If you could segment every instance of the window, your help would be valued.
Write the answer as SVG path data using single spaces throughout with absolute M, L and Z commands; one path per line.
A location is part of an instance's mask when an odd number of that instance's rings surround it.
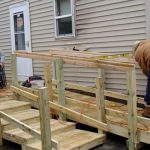
M 60 37 L 73 36 L 75 35 L 75 30 L 74 19 L 74 15 L 73 0 L 53 0 L 55 1 L 54 5 L 55 4 L 55 31 L 56 37 Z

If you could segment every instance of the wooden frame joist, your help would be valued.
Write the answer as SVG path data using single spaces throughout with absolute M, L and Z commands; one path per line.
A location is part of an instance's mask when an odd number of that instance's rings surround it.
M 129 63 L 116 62 L 108 60 L 109 61 L 105 60 L 91 60 L 88 58 L 73 57 L 75 58 L 73 59 L 72 57 L 66 56 L 60 56 L 62 55 L 57 56 L 53 56 L 49 53 L 30 52 L 26 52 L 22 51 L 21 52 L 17 51 L 15 53 L 17 57 L 21 57 L 35 59 L 47 61 L 51 61 L 52 62 L 58 59 L 63 59 L 64 63 L 69 64 L 76 65 L 80 65 L 86 67 L 97 68 L 110 69 L 123 71 L 127 71 L 134 68 L 135 66 L 135 64 Z

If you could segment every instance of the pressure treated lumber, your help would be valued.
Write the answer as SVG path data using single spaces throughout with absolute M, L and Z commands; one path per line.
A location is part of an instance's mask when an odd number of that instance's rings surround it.
M 31 135 L 18 128 L 14 128 L 16 129 L 12 129 L 10 130 L 4 131 L 3 136 L 4 139 L 17 143 L 21 145 L 25 144 L 30 142 L 30 144 L 32 140 L 33 142 L 35 138 Z M 53 119 L 51 119 L 50 124 L 51 122 L 51 127 L 52 135 L 59 135 L 60 133 L 69 131 L 75 129 L 75 123 L 71 122 L 64 122 L 59 120 Z M 32 128 L 40 132 L 40 122 L 39 121 L 29 124 L 28 125 Z
M 52 97 L 53 91 L 52 87 L 52 83 L 51 70 L 51 64 L 49 63 L 50 64 L 45 64 L 44 68 L 44 72 L 45 84 L 46 88 L 47 86 L 48 92 L 48 97 L 51 102 L 53 98 Z
M 11 56 L 11 60 L 12 72 L 12 84 L 15 86 L 19 85 L 18 84 L 17 75 L 18 77 L 17 68 L 17 55 L 16 54 L 12 54 Z
M 70 109 L 65 107 L 52 102 L 49 102 L 49 107 L 55 109 L 68 115 L 69 116 L 70 116 L 75 120 L 81 123 L 89 125 L 93 127 L 99 128 L 103 130 L 108 131 L 107 126 L 106 124 L 91 118 L 87 116 L 80 113 L 74 111 Z
M 40 88 L 39 91 L 39 100 L 38 100 L 40 115 L 40 122 L 41 136 L 42 146 L 42 150 L 51 150 L 52 148 L 51 139 L 50 141 L 51 137 L 51 134 L 50 119 L 49 111 L 48 100 L 49 102 L 48 97 L 48 91 L 46 87 L 42 87 L 44 88 Z M 58 144 L 56 143 L 55 143 L 56 145 Z
M 136 80 L 135 69 L 131 70 L 129 70 L 127 74 L 127 81 L 128 85 L 127 87 L 129 95 L 128 100 L 128 127 L 129 131 L 128 135 L 129 135 L 128 139 L 129 145 L 129 150 L 133 150 L 136 149 L 137 137 L 137 110 L 136 93 Z
M 61 56 L 59 57 L 49 56 L 51 55 L 46 53 L 30 52 L 25 52 L 21 51 L 23 52 L 16 51 L 15 53 L 17 56 L 18 57 L 33 58 L 31 59 L 45 60 L 53 62 L 54 61 L 61 58 L 63 59 L 64 62 L 64 63 L 68 64 L 79 65 L 87 67 L 99 68 L 108 69 L 119 70 L 126 71 L 130 69 L 134 68 L 135 65 L 134 64 L 126 63 L 117 62 L 111 61 L 102 60 L 96 61 L 98 60 L 94 61 L 95 60 L 90 61 L 88 58 L 88 60 L 77 58 L 79 57 L 75 57 L 74 59 L 68 57 L 64 58 L 64 57 L 62 58 Z
M 0 119 L 0 146 L 3 145 L 3 130 L 1 122 L 1 117 Z
M 106 123 L 106 118 L 105 114 L 106 116 L 105 107 L 104 92 L 104 82 L 103 78 L 97 78 L 96 81 L 96 90 L 97 88 L 96 95 L 96 100 L 97 114 L 97 119 L 98 121 Z M 103 131 L 99 129 L 98 131 L 100 134 L 104 133 Z
M 61 106 L 65 106 L 65 93 L 64 80 L 63 65 L 63 60 L 62 59 L 58 59 L 57 61 L 56 59 L 56 66 L 57 80 L 57 85 L 58 97 L 58 101 Z M 59 118 L 62 120 L 66 120 L 66 115 L 61 112 L 59 114 Z
M 32 99 L 34 101 L 38 101 L 39 97 L 36 95 L 29 92 L 27 92 L 14 86 L 10 86 L 10 87 L 13 92 L 23 96 L 29 99 Z
M 66 82 L 65 83 L 65 88 L 76 89 L 87 92 L 96 94 L 96 88 L 94 87 L 87 86 L 74 83 Z M 117 92 L 106 90 L 104 90 L 104 95 L 110 97 L 115 98 L 126 101 L 128 100 L 128 95 L 126 94 L 124 94 Z M 140 97 L 136 97 L 137 99 L 137 103 L 140 104 L 144 104 L 144 98 Z M 53 80 L 53 84 L 56 85 L 56 80 Z
M 104 135 L 100 135 L 96 133 L 88 132 L 90 131 L 85 131 L 77 129 L 75 129 L 67 132 L 63 132 L 58 135 L 54 135 L 53 138 L 59 142 L 61 150 L 87 150 L 93 148 L 98 145 L 100 145 L 105 142 L 105 137 Z M 23 147 L 23 150 L 41 150 L 41 145 L 39 141 L 36 141 L 33 143 L 28 144 Z

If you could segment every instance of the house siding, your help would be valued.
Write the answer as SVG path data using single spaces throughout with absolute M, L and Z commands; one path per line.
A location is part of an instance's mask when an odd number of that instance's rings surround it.
M 37 0 L 29 0 L 30 6 L 31 32 L 32 47 L 32 51 L 46 51 L 50 48 L 55 47 L 72 47 L 77 46 L 78 48 L 83 47 L 87 48 L 92 51 L 101 52 L 112 52 L 114 53 L 131 52 L 133 43 L 138 40 L 146 39 L 146 15 L 145 11 L 146 7 L 144 0 L 89 0 L 76 0 L 75 6 L 76 14 L 75 21 L 76 19 L 76 36 L 71 38 L 65 38 L 57 39 L 55 38 L 54 21 L 54 9 L 52 0 L 45 0 L 41 1 Z M 6 55 L 6 72 L 9 79 L 11 76 L 11 65 L 10 61 L 11 43 L 10 37 L 9 16 L 9 6 L 24 1 L 22 0 L 14 0 L 13 2 L 10 0 L 4 0 L 0 2 L 0 22 L 3 22 L 0 26 L 0 47 L 5 51 Z M 97 75 L 97 71 L 93 69 L 69 65 L 65 65 L 64 72 L 66 81 L 75 82 L 88 85 L 94 85 L 95 79 Z M 125 73 L 121 72 L 106 70 L 106 74 L 105 87 L 108 89 L 122 92 L 126 89 L 125 80 Z M 137 86 L 138 94 L 144 94 L 146 81 L 144 75 L 142 75 L 141 70 L 137 66 Z M 34 73 L 35 74 L 43 75 L 43 62 L 39 61 L 33 61 Z

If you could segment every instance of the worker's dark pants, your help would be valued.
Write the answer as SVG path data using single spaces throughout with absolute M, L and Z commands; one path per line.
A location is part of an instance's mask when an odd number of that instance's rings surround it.
M 146 105 L 150 105 L 150 70 L 149 68 L 147 79 L 147 85 L 146 90 L 146 94 L 144 98 Z

